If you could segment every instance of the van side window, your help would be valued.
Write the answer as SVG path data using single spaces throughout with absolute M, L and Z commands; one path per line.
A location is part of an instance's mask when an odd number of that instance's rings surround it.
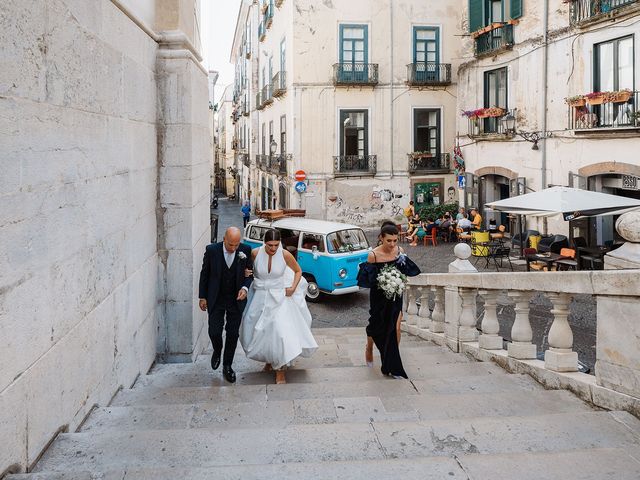
M 323 237 L 322 235 L 307 233 L 303 234 L 302 244 L 301 248 L 307 250 L 312 250 L 314 246 L 316 247 L 319 252 L 325 252 L 325 247 Z
M 266 228 L 256 226 L 252 226 L 250 231 L 249 232 L 248 237 L 252 240 L 263 241 L 264 236 L 267 230 Z

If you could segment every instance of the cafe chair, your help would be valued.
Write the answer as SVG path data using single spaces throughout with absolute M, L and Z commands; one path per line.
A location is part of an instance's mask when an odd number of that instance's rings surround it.
M 529 269 L 537 271 L 547 271 L 547 263 L 540 261 L 530 261 L 529 264 Z M 526 248 L 522 251 L 525 258 L 529 255 L 533 255 L 539 252 L 534 248 Z
M 493 261 L 496 267 L 496 271 L 503 267 L 503 262 L 505 258 L 508 261 L 511 271 L 513 271 L 513 265 L 510 259 L 510 248 L 503 246 L 501 243 L 500 245 L 492 248 L 489 253 L 489 259 Z M 498 259 L 500 263 L 498 267 L 498 265 Z
M 551 235 L 551 236 L 542 238 L 538 243 L 537 247 L 538 251 L 543 253 L 550 252 L 558 254 L 562 248 L 566 248 L 569 246 L 567 237 L 563 235 Z
M 504 225 L 500 225 L 495 233 L 490 233 L 490 236 L 491 240 L 496 241 L 503 243 L 504 241 L 506 228 Z
M 437 246 L 437 235 L 438 229 L 436 228 L 432 228 L 431 230 L 431 234 L 429 235 L 425 235 L 423 238 L 423 242 L 424 246 L 427 246 L 429 241 L 430 241 L 433 246 Z
M 462 242 L 466 243 L 472 240 L 472 236 L 469 232 L 465 231 L 461 228 L 457 227 L 456 231 L 458 242 Z
M 578 262 L 575 260 L 576 256 L 576 250 L 568 248 L 561 248 L 560 255 L 567 258 L 560 259 L 555 262 L 557 267 L 557 271 L 566 270 L 577 270 Z
M 398 237 L 400 242 L 406 242 L 407 230 L 403 230 L 403 225 L 401 224 L 397 224 L 398 232 Z

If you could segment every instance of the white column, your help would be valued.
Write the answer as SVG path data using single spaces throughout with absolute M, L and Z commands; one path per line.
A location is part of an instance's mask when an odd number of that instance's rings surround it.
M 420 307 L 418 311 L 418 321 L 417 325 L 419 329 L 425 330 L 429 328 L 429 307 L 428 288 L 422 288 L 422 287 L 418 289 L 420 296 Z
M 545 368 L 559 372 L 578 371 L 578 353 L 572 351 L 573 341 L 573 335 L 568 320 L 569 311 L 568 306 L 572 298 L 565 292 L 547 295 L 554 306 L 551 312 L 554 316 L 554 320 L 550 329 L 548 339 L 550 348 L 545 353 Z
M 444 291 L 442 287 L 431 287 L 431 289 L 434 293 L 435 297 L 435 302 L 434 309 L 432 313 L 431 318 L 430 331 L 433 333 L 444 333 Z
M 515 319 L 511 332 L 512 342 L 508 346 L 508 356 L 518 359 L 535 359 L 537 352 L 536 345 L 531 342 L 533 336 L 529 318 L 529 304 L 532 294 L 532 292 L 510 291 L 508 295 L 514 299 L 516 303 L 515 312 L 516 312 Z
M 476 325 L 475 310 L 474 306 L 476 299 L 476 290 L 468 288 L 460 288 L 460 294 L 462 298 L 462 308 L 459 319 L 459 341 L 466 342 L 471 342 L 476 341 L 478 337 L 478 333 Z
M 479 338 L 479 347 L 488 350 L 499 350 L 503 349 L 503 338 L 498 335 L 499 331 L 499 325 L 496 308 L 497 306 L 497 297 L 500 291 L 494 290 L 482 290 L 478 293 L 484 298 L 484 315 L 481 325 L 482 333 Z

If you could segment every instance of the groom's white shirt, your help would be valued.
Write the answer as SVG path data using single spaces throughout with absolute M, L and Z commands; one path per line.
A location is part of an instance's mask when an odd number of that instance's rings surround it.
M 225 261 L 229 269 L 232 265 L 236 254 L 236 252 L 228 252 L 226 248 L 223 243 L 223 253 Z M 249 291 L 247 287 L 244 286 L 240 289 L 247 291 Z

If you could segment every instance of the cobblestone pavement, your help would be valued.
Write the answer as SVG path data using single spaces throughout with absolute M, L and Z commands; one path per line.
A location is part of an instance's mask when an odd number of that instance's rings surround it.
M 309 304 L 314 320 L 314 328 L 335 327 L 363 327 L 367 325 L 368 311 L 368 290 L 344 296 L 323 296 L 321 303 Z M 574 349 L 578 352 L 580 361 L 593 370 L 595 359 L 596 321 L 596 307 L 594 298 L 587 295 L 578 295 L 571 304 L 569 320 L 574 336 Z M 453 254 L 454 243 L 439 243 L 436 247 L 428 246 L 411 247 L 405 244 L 405 251 L 420 267 L 424 273 L 446 273 L 448 266 L 455 258 Z M 540 352 L 548 349 L 547 336 L 552 320 L 551 305 L 543 295 L 536 295 L 531 302 L 530 318 L 535 342 Z M 218 240 L 221 240 L 225 229 L 230 225 L 243 226 L 239 203 L 221 199 L 217 210 L 211 210 L 219 215 Z M 512 301 L 504 295 L 498 298 L 499 304 L 498 317 L 501 329 L 500 333 L 506 340 L 510 340 L 510 331 L 515 315 Z M 366 231 L 371 244 L 375 246 L 377 231 Z M 481 271 L 495 271 L 495 267 L 485 269 L 482 260 L 475 266 Z M 482 301 L 479 301 L 478 316 L 478 328 L 482 317 Z M 514 271 L 525 271 L 524 265 L 514 265 Z M 501 269 L 506 274 L 510 273 L 510 269 Z

